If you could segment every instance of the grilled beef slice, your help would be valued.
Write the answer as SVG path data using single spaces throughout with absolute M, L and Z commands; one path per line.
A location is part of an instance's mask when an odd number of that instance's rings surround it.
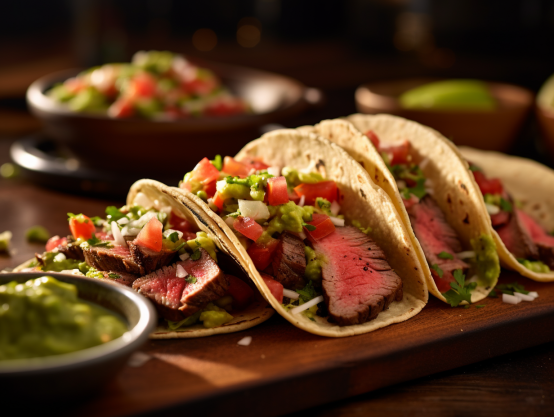
M 554 270 L 554 237 L 546 233 L 546 232 L 533 218 L 523 211 L 516 209 L 516 213 L 521 224 L 529 235 L 537 247 L 540 260 L 547 265 L 548 265 L 551 270 Z
M 162 267 L 170 264 L 174 257 L 176 252 L 167 250 L 163 248 L 161 251 L 157 252 L 143 246 L 138 245 L 133 241 L 128 241 L 128 246 L 132 257 L 136 264 L 137 264 L 143 269 L 145 274 L 148 274 Z
M 341 325 L 350 325 L 363 323 L 373 319 L 393 301 L 400 301 L 402 297 L 402 282 L 400 278 L 391 268 L 387 261 L 383 252 L 372 239 L 355 227 L 337 227 L 335 232 L 320 240 L 310 239 L 314 249 L 318 255 L 323 255 L 326 259 L 322 268 L 322 284 L 324 297 L 331 320 Z
M 170 266 L 166 266 L 146 276 L 137 279 L 131 287 L 153 301 L 161 316 L 171 321 L 179 321 L 193 314 L 202 309 L 210 302 L 222 298 L 229 286 L 229 282 L 225 275 L 220 269 L 217 264 L 204 249 L 200 249 L 201 257 L 195 261 L 190 259 L 178 262 Z M 176 277 L 177 265 L 181 265 L 189 275 L 195 277 L 196 281 Z
M 424 252 L 427 261 L 430 266 L 436 265 L 444 272 L 440 278 L 436 269 L 430 268 L 440 293 L 450 290 L 450 282 L 454 282 L 453 272 L 458 268 L 464 272 L 470 267 L 467 263 L 457 258 L 455 254 L 462 251 L 462 247 L 457 235 L 453 228 L 448 224 L 443 213 L 431 196 L 426 196 L 417 204 L 413 205 L 407 209 L 413 230 Z M 446 252 L 452 255 L 455 259 L 442 259 L 437 256 L 442 252 Z
M 272 274 L 275 279 L 282 284 L 284 288 L 291 289 L 300 289 L 304 287 L 306 283 L 304 277 L 304 273 L 306 268 L 305 247 L 303 240 L 292 234 L 285 232 L 280 237 L 280 241 L 273 258 L 272 265 Z
M 113 271 L 124 272 L 140 276 L 144 275 L 144 269 L 134 261 L 128 247 L 124 246 L 114 245 L 112 241 L 110 247 L 96 246 L 87 246 L 83 251 L 86 263 L 100 271 Z
M 539 251 L 528 230 L 526 229 L 524 221 L 518 211 L 514 211 L 513 213 L 510 213 L 510 217 L 507 223 L 500 227 L 495 228 L 496 231 L 509 252 L 516 258 L 531 259 L 539 259 Z
M 80 247 L 76 242 L 72 235 L 67 236 L 67 240 L 64 244 L 58 245 L 56 249 L 58 253 L 63 253 L 66 257 L 66 258 L 79 260 L 84 262 L 84 256 L 83 251 Z

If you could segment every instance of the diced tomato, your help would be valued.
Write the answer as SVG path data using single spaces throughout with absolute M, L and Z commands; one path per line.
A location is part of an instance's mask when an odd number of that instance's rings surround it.
M 215 194 L 217 190 L 216 188 L 217 180 L 214 180 L 204 185 L 204 190 L 209 198 L 213 197 Z
M 321 197 L 326 199 L 330 202 L 337 200 L 338 194 L 338 189 L 334 181 L 323 181 L 318 183 L 310 184 L 303 183 L 294 188 L 294 190 L 299 197 L 305 195 L 305 204 L 310 205 L 314 205 L 316 197 Z
M 299 200 L 300 200 L 300 196 L 293 191 L 289 191 L 291 192 L 288 192 L 288 196 L 289 200 L 295 202 L 293 203 L 298 204 Z
M 227 290 L 228 294 L 233 297 L 233 307 L 239 309 L 243 309 L 248 306 L 254 295 L 254 292 L 248 284 L 239 278 L 231 275 L 225 274 L 229 281 L 229 287 Z
M 505 211 L 500 211 L 499 213 L 490 216 L 492 225 L 494 227 L 502 225 L 508 222 L 510 215 L 510 213 Z
M 217 191 L 213 197 L 212 202 L 217 206 L 219 210 L 223 210 L 224 202 L 224 200 L 218 192 Z
M 246 110 L 246 106 L 242 101 L 238 100 L 233 101 L 229 100 L 220 100 L 210 104 L 205 110 L 205 115 L 216 116 L 227 116 L 237 114 L 243 114 Z
M 192 187 L 190 182 L 186 182 L 182 181 L 179 186 L 179 188 L 183 189 L 189 192 L 193 191 L 192 190 Z
M 133 101 L 140 97 L 146 98 L 150 98 L 154 96 L 156 92 L 157 84 L 155 78 L 149 73 L 144 72 L 138 74 L 130 80 L 129 85 L 125 93 L 126 96 Z
M 455 281 L 453 274 L 447 271 L 444 271 L 443 274 L 442 278 L 439 277 L 437 272 L 433 269 L 431 267 L 431 270 L 432 276 L 438 289 L 440 293 L 442 293 L 446 292 L 451 289 L 450 283 Z
M 408 159 L 410 148 L 410 144 L 408 141 L 404 141 L 404 142 L 398 145 L 384 145 L 380 146 L 379 151 L 387 153 L 389 156 L 390 161 L 390 165 L 404 164 L 408 163 Z
M 190 81 L 185 82 L 181 85 L 185 91 L 191 94 L 198 95 L 206 95 L 210 93 L 218 84 L 218 80 L 214 77 L 207 77 L 202 79 L 200 78 L 196 78 Z
M 169 220 L 169 224 L 171 227 L 171 229 L 183 232 L 193 232 L 194 230 L 194 226 L 187 220 L 178 216 L 172 211 L 170 214 Z
M 316 227 L 316 229 L 311 231 L 305 228 L 306 232 L 314 239 L 317 240 L 321 239 L 335 231 L 335 226 L 331 220 L 330 217 L 324 214 L 314 213 L 312 222 L 308 222 L 309 225 Z
M 192 172 L 193 173 L 192 178 L 194 180 L 202 183 L 203 184 L 207 184 L 217 180 L 220 174 L 217 168 L 212 164 L 208 158 L 204 157 L 195 167 Z
M 71 93 L 75 94 L 84 89 L 86 86 L 85 82 L 82 79 L 78 78 L 70 78 L 64 82 L 64 85 Z
M 242 160 L 241 162 L 248 165 L 253 168 L 257 171 L 265 170 L 270 167 L 269 166 L 261 161 L 262 160 L 251 159 L 247 159 L 249 160 Z
M 498 178 L 489 179 L 485 176 L 483 172 L 479 171 L 473 171 L 474 177 L 483 195 L 487 194 L 498 195 L 503 193 L 503 187 L 501 182 Z
M 59 238 L 61 237 L 57 235 L 52 237 L 47 241 L 45 249 L 47 251 L 51 251 L 57 247 L 61 245 L 65 246 L 67 243 L 67 238 L 65 237 Z
M 268 179 L 267 184 L 268 203 L 273 206 L 285 204 L 289 201 L 288 194 L 286 178 L 283 175 L 278 177 L 273 177 Z
M 272 260 L 272 256 L 274 252 L 278 246 L 279 240 L 275 239 L 271 239 L 268 243 L 262 244 L 258 243 L 254 243 L 249 247 L 247 251 L 255 266 L 258 271 L 262 271 L 268 267 Z
M 96 229 L 94 224 L 89 217 L 81 214 L 70 218 L 69 223 L 69 227 L 71 232 L 75 239 L 81 238 L 87 240 L 91 238 Z
M 133 116 L 135 112 L 132 104 L 131 100 L 126 97 L 122 97 L 112 103 L 108 109 L 108 116 L 115 118 L 124 118 Z
M 283 285 L 279 282 L 275 280 L 270 276 L 262 273 L 261 276 L 271 293 L 276 299 L 279 303 L 283 303 Z
M 368 130 L 365 134 L 370 140 L 377 149 L 378 151 L 380 148 L 380 141 L 378 137 L 372 130 Z
M 261 236 L 263 232 L 263 228 L 256 221 L 251 218 L 242 216 L 239 216 L 234 220 L 233 225 L 234 229 L 248 238 L 255 241 Z
M 161 251 L 162 247 L 162 241 L 163 237 L 162 233 L 163 226 L 161 222 L 154 216 L 142 229 L 134 241 L 135 244 L 148 248 L 156 252 Z
M 249 175 L 253 168 L 248 165 L 238 161 L 233 158 L 229 156 L 225 156 L 222 171 L 232 176 L 245 177 Z

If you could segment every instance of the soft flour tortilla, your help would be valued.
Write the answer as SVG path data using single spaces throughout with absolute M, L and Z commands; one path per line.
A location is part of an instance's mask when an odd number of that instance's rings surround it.
M 418 258 L 423 265 L 429 291 L 436 297 L 445 302 L 445 298 L 439 291 L 435 283 L 420 245 L 413 232 L 408 214 L 405 208 L 395 180 L 379 153 L 364 133 L 371 129 L 385 143 L 409 141 L 413 150 L 414 162 L 419 163 L 426 158 L 428 162 L 421 169 L 432 185 L 433 197 L 460 238 L 464 250 L 473 250 L 470 240 L 485 234 L 492 237 L 490 220 L 480 191 L 466 162 L 452 143 L 434 130 L 414 122 L 399 117 L 387 115 L 368 115 L 356 114 L 343 119 L 324 121 L 315 126 L 300 128 L 306 131 L 311 130 L 339 145 L 366 169 L 371 179 L 389 195 L 405 226 Z M 498 273 L 491 282 L 478 281 L 478 286 L 472 293 L 472 303 L 484 299 L 496 284 L 500 270 L 498 259 L 496 259 Z
M 510 156 L 495 152 L 478 150 L 467 147 L 461 147 L 460 151 L 464 158 L 480 167 L 488 177 L 499 178 L 510 195 L 517 201 L 521 203 L 521 209 L 532 217 L 548 231 L 554 231 L 554 171 L 539 163 L 528 159 Z M 526 268 L 509 252 L 496 232 L 493 232 L 498 252 L 503 265 L 535 281 L 546 282 L 554 281 L 554 271 L 546 273 L 536 273 Z
M 233 244 L 245 268 L 249 268 L 254 281 L 261 292 L 277 312 L 294 325 L 310 333 L 331 337 L 342 337 L 366 333 L 396 323 L 404 321 L 417 314 L 424 307 L 428 300 L 427 287 L 423 267 L 418 257 L 408 231 L 401 221 L 398 212 L 388 195 L 371 181 L 366 171 L 341 148 L 313 134 L 290 129 L 272 131 L 245 146 L 236 157 L 239 160 L 246 158 L 260 158 L 263 162 L 272 166 L 287 166 L 302 170 L 318 171 L 326 178 L 336 182 L 344 198 L 341 203 L 341 214 L 345 215 L 347 223 L 357 219 L 364 227 L 371 226 L 371 236 L 385 252 L 388 262 L 402 279 L 404 295 L 402 301 L 391 303 L 388 310 L 383 311 L 373 320 L 362 324 L 347 326 L 340 326 L 330 323 L 324 318 L 316 316 L 315 322 L 300 314 L 294 315 L 289 312 L 273 297 L 244 248 L 228 225 L 199 198 L 190 193 L 180 190 L 200 207 L 214 220 Z
M 153 180 L 139 180 L 132 186 L 127 197 L 127 205 L 132 205 L 138 193 L 142 191 L 154 204 L 154 208 L 158 209 L 170 206 L 175 213 L 197 226 L 200 231 L 204 231 L 215 242 L 220 252 L 228 255 L 237 265 L 241 265 L 233 249 L 233 244 L 223 235 L 219 231 L 210 218 L 193 204 L 181 193 L 175 189 Z M 247 329 L 265 321 L 273 315 L 274 311 L 256 290 L 256 298 L 246 309 L 232 314 L 233 320 L 221 326 L 213 328 L 206 328 L 201 324 L 171 331 L 166 325 L 161 325 L 150 335 L 151 339 L 195 338 L 227 333 L 232 333 Z M 14 272 L 18 272 L 27 267 L 30 261 L 14 269 Z M 249 269 L 243 269 L 245 275 L 249 276 Z M 121 285 L 115 282 L 111 285 Z

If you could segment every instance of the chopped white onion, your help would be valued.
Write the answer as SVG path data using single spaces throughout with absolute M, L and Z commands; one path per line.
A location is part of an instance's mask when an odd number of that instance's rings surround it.
M 181 261 L 184 261 L 190 258 L 190 257 L 189 253 L 185 252 L 186 253 L 181 254 L 179 257 Z
M 423 171 L 429 162 L 429 157 L 428 159 L 427 157 L 423 159 L 419 164 L 419 168 Z
M 463 251 L 459 253 L 457 253 L 455 254 L 457 258 L 463 260 L 463 259 L 474 258 L 476 257 L 476 255 L 475 251 Z
M 500 212 L 500 208 L 496 206 L 491 204 L 485 203 L 486 208 L 489 215 L 494 215 L 499 213 Z
M 252 337 L 250 336 L 246 336 L 237 342 L 238 345 L 243 346 L 248 346 L 250 345 L 252 341 Z
M 305 197 L 306 196 L 302 195 L 297 205 L 300 207 L 303 207 L 305 203 Z
M 188 272 L 184 269 L 182 265 L 177 265 L 176 272 L 176 277 L 179 278 L 184 278 L 188 276 Z
M 255 201 L 243 200 L 239 199 L 238 202 L 239 208 L 241 215 L 247 217 L 257 220 L 268 219 L 270 215 L 268 208 L 264 202 L 260 201 Z
M 128 223 L 129 231 L 131 235 L 135 235 L 139 233 L 143 226 L 147 223 L 153 218 L 156 217 L 157 219 L 157 215 L 155 212 L 149 211 L 151 212 L 148 212 L 142 216 L 137 220 L 132 221 Z M 132 229 L 138 229 L 137 233 L 132 234 Z
M 280 167 L 276 166 L 271 166 L 267 168 L 267 170 L 268 174 L 272 175 L 275 177 L 276 177 L 280 176 L 281 172 L 281 171 Z
M 514 296 L 515 296 L 520 299 L 524 301 L 534 301 L 535 297 L 531 296 L 530 296 L 527 294 L 520 293 L 518 292 L 514 292 Z
M 172 214 L 171 213 L 172 209 L 170 206 L 164 206 L 160 208 L 159 211 L 164 213 L 168 215 Z M 157 199 L 156 202 L 155 201 L 157 208 L 160 204 Z
M 331 213 L 335 216 L 337 216 L 340 211 L 341 207 L 335 199 L 331 204 L 330 209 Z
M 76 275 L 84 275 L 77 269 L 74 269 L 70 270 L 63 270 L 59 272 L 63 274 Z
M 168 229 L 163 232 L 163 236 L 164 238 L 168 238 L 172 233 L 177 233 L 178 237 L 178 239 L 181 239 L 183 235 L 183 232 L 176 230 L 172 229 Z
M 126 242 L 116 222 L 115 221 L 111 223 L 111 229 L 114 239 L 114 243 L 117 245 L 122 246 L 126 246 Z
M 478 275 L 474 275 L 468 279 L 466 279 L 465 283 L 477 282 L 479 278 Z
M 140 192 L 136 195 L 136 196 L 134 200 L 134 204 L 137 205 L 141 206 L 148 210 L 149 209 L 153 207 L 153 203 L 144 193 Z
M 533 297 L 536 298 L 539 296 L 537 292 L 529 292 L 528 295 Z
M 319 296 L 301 305 L 290 310 L 291 314 L 298 314 L 305 310 L 309 309 L 310 308 L 315 305 L 316 305 L 324 300 L 323 296 Z
M 208 205 L 211 205 L 213 202 L 213 198 L 208 198 L 207 201 Z
M 303 231 L 298 233 L 297 232 L 297 236 L 303 240 L 304 240 L 308 237 L 307 236 Z
M 130 236 L 136 236 L 140 233 L 141 229 L 139 228 L 130 228 L 127 226 L 126 226 L 122 229 L 127 231 L 123 234 L 121 235 Z
M 233 225 L 233 224 L 235 220 L 236 219 L 232 217 L 228 217 L 225 219 L 225 223 L 232 229 L 234 228 Z
M 295 291 L 294 291 L 287 289 L 283 289 L 283 294 L 284 296 L 295 300 L 299 298 L 299 294 Z
M 502 294 L 502 300 L 504 303 L 513 304 L 517 304 L 522 301 L 521 300 L 521 299 L 513 295 L 506 294 Z
M 66 256 L 62 253 L 58 253 L 53 259 L 56 262 L 61 262 L 65 260 L 66 260 Z
M 331 216 L 330 218 L 332 222 L 335 226 L 342 227 L 345 225 L 345 221 L 346 220 L 335 217 L 333 217 Z
M 130 220 L 129 219 L 128 217 L 122 217 L 122 218 L 117 221 L 117 222 L 119 225 L 123 225 L 128 224 Z

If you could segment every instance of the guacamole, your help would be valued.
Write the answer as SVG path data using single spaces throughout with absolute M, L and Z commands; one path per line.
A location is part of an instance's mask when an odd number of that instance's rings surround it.
M 545 264 L 541 261 L 534 261 L 523 259 L 517 258 L 518 262 L 520 263 L 526 268 L 534 272 L 539 273 L 546 273 L 551 272 L 549 266 Z
M 470 240 L 472 247 L 476 254 L 476 260 L 477 274 L 479 278 L 479 284 L 483 286 L 490 286 L 499 275 L 500 273 L 500 266 L 495 244 L 491 236 L 487 235 L 481 235 L 478 237 Z
M 76 286 L 59 281 L 51 277 L 45 276 L 19 284 L 15 280 L 0 287 L 0 360 L 30 358 L 57 355 L 76 351 L 102 344 L 122 336 L 128 330 L 125 322 L 104 308 L 79 299 Z

